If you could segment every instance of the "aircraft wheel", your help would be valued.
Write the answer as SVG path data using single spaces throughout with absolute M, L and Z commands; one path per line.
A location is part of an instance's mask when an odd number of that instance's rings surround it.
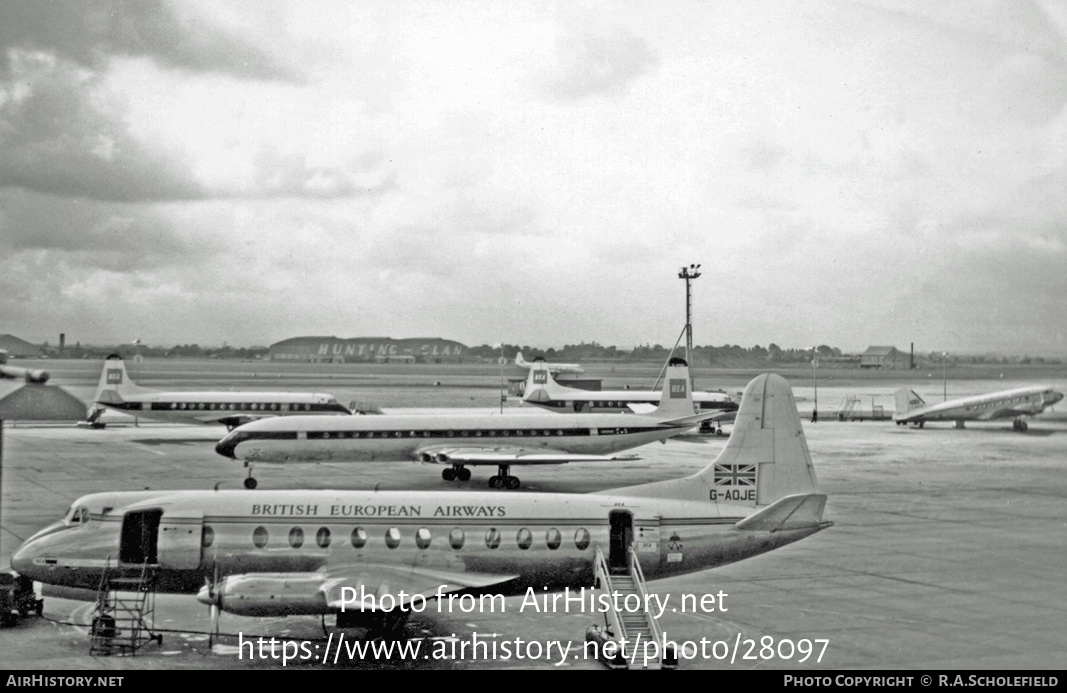
M 442 478 L 446 481 L 453 481 L 456 476 L 455 470 L 450 467 L 446 467 L 442 472 Z
M 244 482 L 245 488 L 251 490 L 256 488 L 258 484 L 257 480 L 252 477 L 248 477 Z
M 519 488 L 520 484 L 520 479 L 515 476 L 510 476 L 505 479 L 506 488 L 513 490 Z
M 488 484 L 490 488 L 497 488 L 498 484 L 501 478 L 497 476 L 491 476 L 488 480 Z
M 461 481 L 469 481 L 472 475 L 471 470 L 464 467 L 460 467 L 460 468 L 456 470 L 457 478 Z

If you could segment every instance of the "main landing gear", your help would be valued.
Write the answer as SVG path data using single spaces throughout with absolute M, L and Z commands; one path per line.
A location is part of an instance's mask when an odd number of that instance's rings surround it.
M 498 470 L 498 475 L 489 478 L 488 482 L 489 488 L 505 488 L 513 490 L 519 488 L 520 484 L 519 478 L 515 476 L 511 476 L 509 472 L 510 468 L 509 465 L 499 465 Z
M 465 467 L 460 465 L 454 465 L 450 467 L 446 467 L 442 472 L 442 478 L 446 481 L 451 481 L 455 480 L 464 481 L 468 481 L 471 477 L 471 471 Z
M 1021 419 L 1017 419 L 1013 421 L 1013 429 L 1020 432 L 1024 432 L 1028 430 L 1028 426 L 1027 422 Z

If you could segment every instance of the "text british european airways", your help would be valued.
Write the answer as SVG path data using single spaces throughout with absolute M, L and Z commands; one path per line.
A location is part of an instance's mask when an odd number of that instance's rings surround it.
M 306 517 L 323 515 L 333 517 L 437 517 L 501 518 L 507 514 L 504 506 L 467 505 L 439 505 L 430 513 L 424 514 L 422 505 L 380 505 L 342 504 L 326 506 L 327 512 L 320 514 L 319 504 L 252 504 L 251 509 L 251 516 L 289 516 Z

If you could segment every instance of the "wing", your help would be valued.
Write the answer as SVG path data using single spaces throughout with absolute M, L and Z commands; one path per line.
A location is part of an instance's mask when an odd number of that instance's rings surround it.
M 397 604 L 408 603 L 416 594 L 426 598 L 470 588 L 480 588 L 509 581 L 518 576 L 450 571 L 424 567 L 389 565 L 371 563 L 346 565 L 327 569 L 320 590 L 324 596 L 327 606 L 334 609 L 359 609 L 363 602 L 363 597 L 374 597 L 374 601 L 379 601 L 386 593 L 397 599 Z M 368 608 L 375 602 L 367 599 Z M 401 602 L 401 592 L 405 600 Z
M 573 453 L 549 448 L 530 448 L 519 446 L 454 446 L 434 445 L 421 448 L 416 455 L 423 461 L 449 465 L 459 463 L 475 466 L 508 464 L 514 465 L 549 464 L 560 464 L 569 462 L 633 460 L 640 459 L 636 454 L 612 454 L 604 455 Z
M 980 414 L 976 419 L 980 421 L 987 421 L 1004 418 L 1014 418 L 1032 414 L 1032 412 L 1028 412 L 1012 407 L 1002 407 L 988 410 Z

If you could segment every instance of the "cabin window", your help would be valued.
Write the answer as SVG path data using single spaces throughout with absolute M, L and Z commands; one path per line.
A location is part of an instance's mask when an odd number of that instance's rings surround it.
M 267 529 L 263 526 L 258 526 L 253 533 L 253 544 L 258 548 L 263 548 L 266 546 L 269 536 Z
M 331 533 L 329 529 L 325 527 L 321 527 L 316 534 L 316 543 L 321 548 L 326 548 L 330 545 L 331 539 Z
M 419 549 L 427 549 L 430 547 L 431 539 L 431 534 L 429 530 L 425 528 L 420 528 L 416 533 L 416 543 Z
M 546 533 L 546 544 L 550 550 L 556 550 L 560 547 L 562 538 L 559 530 L 555 528 L 551 528 Z
M 582 528 L 576 531 L 574 539 L 576 548 L 580 551 L 583 551 L 587 549 L 590 543 L 590 534 L 586 529 Z
M 358 549 L 363 548 L 366 543 L 368 536 L 365 530 L 360 527 L 356 527 L 351 534 L 351 543 L 354 548 Z
M 298 527 L 294 527 L 289 531 L 288 539 L 290 546 L 295 549 L 300 548 L 304 542 L 304 532 L 302 528 Z
M 491 528 L 486 532 L 485 539 L 486 546 L 490 549 L 495 549 L 499 546 L 501 538 L 501 533 L 495 528 Z
M 201 541 L 202 547 L 206 548 L 211 547 L 214 541 L 215 534 L 213 528 L 209 525 L 204 525 L 202 529 L 202 537 Z
M 450 544 L 452 548 L 457 550 L 463 547 L 465 539 L 465 535 L 462 529 L 456 528 L 450 532 L 449 537 Z
M 399 530 L 396 528 L 389 528 L 386 532 L 385 537 L 385 541 L 388 548 L 395 549 L 400 545 L 401 536 Z
M 532 533 L 526 528 L 521 528 L 517 535 L 517 542 L 519 549 L 526 550 L 530 548 L 532 544 Z

